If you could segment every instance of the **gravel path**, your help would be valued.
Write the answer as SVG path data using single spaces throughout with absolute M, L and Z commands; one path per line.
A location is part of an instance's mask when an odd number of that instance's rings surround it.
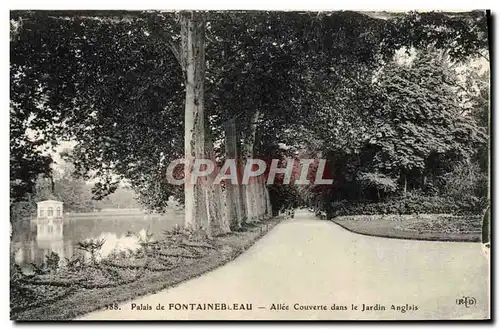
M 319 220 L 306 210 L 296 211 L 295 218 L 283 221 L 245 253 L 232 262 L 200 277 L 190 280 L 172 288 L 119 305 L 119 310 L 99 311 L 85 315 L 80 319 L 91 320 L 290 320 L 296 319 L 321 320 L 374 319 L 380 320 L 431 319 L 483 319 L 489 317 L 489 262 L 485 256 L 479 243 L 461 243 L 414 241 L 363 236 L 349 232 L 331 222 Z M 475 304 L 471 306 L 458 305 L 456 300 L 465 296 L 475 298 Z M 227 310 L 205 310 L 209 308 L 223 309 L 225 304 Z

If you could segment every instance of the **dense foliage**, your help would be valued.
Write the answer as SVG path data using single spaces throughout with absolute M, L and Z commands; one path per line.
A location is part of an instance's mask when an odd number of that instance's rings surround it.
M 469 72 L 465 81 L 456 68 L 479 58 L 487 59 L 488 29 L 485 12 L 459 13 L 406 13 L 377 17 L 368 13 L 344 12 L 323 13 L 285 12 L 215 12 L 206 14 L 205 38 L 206 50 L 205 99 L 207 141 L 220 142 L 224 137 L 223 123 L 236 115 L 241 141 L 248 139 L 249 130 L 256 128 L 255 140 L 251 147 L 257 156 L 284 157 L 297 153 L 329 160 L 335 180 L 333 187 L 270 187 L 275 205 L 282 205 L 279 200 L 306 200 L 319 206 L 336 200 L 382 200 L 412 191 L 423 194 L 463 198 L 458 184 L 445 183 L 473 169 L 477 175 L 467 187 L 479 201 L 487 197 L 487 189 L 480 189 L 487 177 L 489 85 L 487 75 Z M 163 209 L 171 195 L 183 200 L 183 187 L 169 185 L 165 179 L 166 164 L 184 155 L 183 109 L 185 88 L 178 50 L 174 45 L 180 41 L 179 14 L 159 12 L 13 12 L 11 16 L 11 197 L 15 202 L 25 200 L 33 192 L 40 174 L 51 178 L 51 158 L 43 149 L 63 139 L 76 141 L 72 160 L 82 180 L 94 180 L 93 198 L 100 199 L 117 189 L 121 180 L 130 182 L 144 206 L 153 209 Z M 224 159 L 224 145 L 215 144 L 216 158 Z M 461 171 L 455 167 L 461 162 L 470 169 Z M 289 146 L 286 152 L 280 144 Z

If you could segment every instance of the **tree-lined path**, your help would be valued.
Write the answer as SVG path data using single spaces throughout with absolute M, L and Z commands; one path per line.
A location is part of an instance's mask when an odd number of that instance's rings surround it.
M 149 230 L 147 218 L 142 229 L 128 228 L 125 240 L 133 237 L 137 251 L 116 246 L 99 260 L 104 238 L 90 236 L 76 243 L 83 252 L 69 256 L 43 247 L 43 262 L 24 271 L 14 257 L 18 251 L 11 249 L 11 319 L 67 319 L 117 300 L 125 300 L 213 268 L 243 251 L 274 222 L 273 216 L 299 206 L 310 207 L 330 220 L 340 216 L 395 216 L 417 235 L 424 231 L 442 239 L 489 231 L 480 223 L 490 198 L 490 116 L 489 11 L 458 12 L 250 11 L 23 11 L 10 12 L 10 212 L 12 225 L 22 224 L 25 240 L 36 244 L 28 219 L 35 215 L 37 201 L 60 199 L 67 210 L 87 212 L 123 187 L 133 191 L 146 214 L 166 214 L 183 207 L 183 225 L 166 232 Z M 111 312 L 91 314 L 87 318 L 149 319 L 397 319 L 487 318 L 488 266 L 479 244 L 404 241 L 356 235 L 301 210 L 295 218 L 282 222 L 241 257 L 221 268 L 158 294 L 136 299 L 136 305 L 154 310 L 130 311 L 130 302 Z M 169 311 L 154 313 L 157 304 L 196 303 L 253 304 L 253 311 Z M 337 307 L 332 311 L 294 310 L 294 306 L 313 306 Z M 455 304 L 463 296 L 477 299 L 475 307 Z M 67 225 L 58 235 L 56 247 L 69 235 Z M 384 311 L 363 312 L 363 304 L 373 304 Z M 164 222 L 166 229 L 179 223 L 172 216 Z M 390 310 L 392 306 L 413 307 L 407 312 Z M 287 311 L 271 310 L 272 304 L 282 303 Z M 249 182 L 246 170 L 255 174 Z M 37 226 L 37 235 L 46 231 Z
M 423 319 L 480 319 L 488 317 L 489 292 L 488 263 L 478 243 L 464 243 L 413 241 L 365 236 L 349 232 L 331 222 L 319 220 L 307 211 L 302 210 L 295 213 L 295 218 L 283 221 L 245 253 L 232 262 L 200 277 L 163 291 L 134 300 L 134 304 L 149 304 L 154 310 L 130 311 L 131 301 L 120 305 L 121 310 L 95 312 L 80 318 L 85 320 L 120 319 L 154 319 L 175 320 L 228 319 L 241 320 L 264 319 Z M 252 303 L 253 310 L 221 311 L 155 311 L 156 306 L 160 303 L 167 309 L 170 303 Z M 349 310 L 306 310 L 298 311 L 293 308 L 296 303 L 303 305 L 325 305 L 330 309 L 333 304 L 347 306 Z M 456 304 L 456 299 L 465 296 L 476 298 L 476 305 L 467 307 Z M 405 312 L 390 310 L 392 305 L 416 305 L 418 309 Z M 385 305 L 386 311 L 361 311 L 364 305 Z M 270 310 L 271 304 L 288 304 L 290 311 Z M 359 304 L 358 310 L 351 310 L 351 304 Z

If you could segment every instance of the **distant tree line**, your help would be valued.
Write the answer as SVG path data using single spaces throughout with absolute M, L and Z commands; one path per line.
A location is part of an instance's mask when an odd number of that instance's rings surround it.
M 119 187 L 111 194 L 100 200 L 96 200 L 92 193 L 93 184 L 86 182 L 79 177 L 75 177 L 74 168 L 71 164 L 66 163 L 63 167 L 59 167 L 50 177 L 39 175 L 33 193 L 27 194 L 23 199 L 11 202 L 11 221 L 17 221 L 35 216 L 36 214 L 36 203 L 43 200 L 52 199 L 58 200 L 64 202 L 64 212 L 80 213 L 85 212 L 98 212 L 103 209 L 108 208 L 141 208 L 136 195 L 132 189 L 124 187 Z

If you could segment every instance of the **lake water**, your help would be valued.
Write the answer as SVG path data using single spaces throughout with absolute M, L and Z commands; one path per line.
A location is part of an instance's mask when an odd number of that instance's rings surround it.
M 135 249 L 139 247 L 139 236 L 145 236 L 146 232 L 153 233 L 155 238 L 161 238 L 165 230 L 170 230 L 177 225 L 182 226 L 184 219 L 184 210 L 172 210 L 162 215 L 145 215 L 135 214 L 127 215 L 99 214 L 95 216 L 78 217 L 66 216 L 62 221 L 47 223 L 39 220 L 21 221 L 12 227 L 11 251 L 17 264 L 22 265 L 33 263 L 39 265 L 44 262 L 46 256 L 53 252 L 57 253 L 60 257 L 61 263 L 66 258 L 71 259 L 76 253 L 82 253 L 77 247 L 77 243 L 89 239 L 106 239 L 100 253 L 101 257 L 104 257 L 114 250 Z

